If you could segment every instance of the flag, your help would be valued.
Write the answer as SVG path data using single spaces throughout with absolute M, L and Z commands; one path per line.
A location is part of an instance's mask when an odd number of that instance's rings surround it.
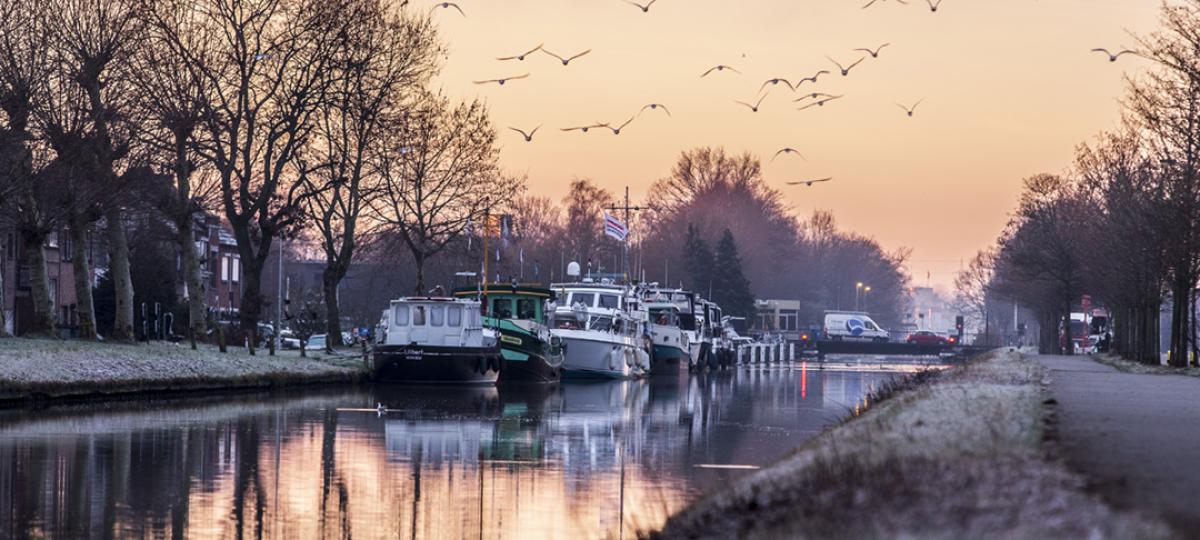
M 468 241 L 468 250 L 470 250 L 474 233 L 474 228 L 472 220 L 469 217 L 464 228 L 464 232 L 467 237 Z
M 625 224 L 617 218 L 606 212 L 605 211 L 604 219 L 605 217 L 604 228 L 605 235 L 613 238 L 619 241 L 625 241 L 628 235 L 628 231 Z

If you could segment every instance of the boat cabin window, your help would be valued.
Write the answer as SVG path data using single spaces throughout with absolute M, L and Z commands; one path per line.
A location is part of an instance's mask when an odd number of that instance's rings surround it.
M 444 322 L 444 306 L 434 305 L 429 307 L 429 320 L 430 326 L 439 327 L 443 326 Z
M 427 306 L 420 305 L 412 306 L 412 326 L 425 326 L 426 320 Z
M 517 301 L 517 319 L 528 320 L 535 320 L 537 317 L 537 300 L 532 298 L 519 298 Z
M 586 307 L 593 307 L 595 300 L 595 293 L 590 293 L 574 292 L 571 294 L 570 305 L 573 306 L 576 304 L 582 304 Z
M 454 327 L 462 327 L 463 311 L 463 307 L 460 305 L 450 305 L 447 309 L 447 326 Z
M 672 310 L 660 308 L 661 309 L 653 309 L 649 310 L 650 319 L 657 325 L 674 325 L 675 323 Z
M 602 331 L 606 332 L 611 330 L 612 326 L 612 319 L 609 317 L 593 317 L 590 322 L 589 327 L 591 330 L 598 331 Z
M 554 328 L 566 330 L 578 330 L 583 328 L 579 321 L 572 317 L 564 317 L 562 318 L 556 318 L 553 324 Z
M 468 328 L 481 328 L 481 314 L 479 310 L 473 308 L 468 310 L 467 311 L 467 322 Z
M 393 312 L 393 319 L 395 326 L 407 326 L 409 323 L 409 306 L 405 305 L 395 305 Z
M 616 295 L 601 294 L 599 297 L 599 308 L 615 309 L 619 309 L 619 297 Z
M 492 309 L 491 313 L 493 317 L 500 319 L 511 319 L 513 316 L 513 301 L 509 298 L 492 299 Z

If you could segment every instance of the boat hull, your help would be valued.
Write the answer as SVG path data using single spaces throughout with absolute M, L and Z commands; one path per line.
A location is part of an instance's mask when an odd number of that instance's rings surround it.
M 373 352 L 373 378 L 381 382 L 421 384 L 472 385 L 494 385 L 498 380 L 503 363 L 499 347 L 458 347 L 395 345 L 377 345 Z
M 501 383 L 556 383 L 562 378 L 564 361 L 562 355 L 553 355 L 549 344 L 531 333 L 509 322 L 502 322 L 499 326 L 503 363 L 500 378 Z
M 685 351 L 674 346 L 656 344 L 653 348 L 651 368 L 651 373 L 656 375 L 661 374 L 675 374 L 679 373 L 681 364 L 686 362 L 689 356 Z
M 626 379 L 639 376 L 642 372 L 637 365 L 636 347 L 632 344 L 618 340 L 597 339 L 585 331 L 556 331 L 566 346 L 564 365 L 564 377 L 575 379 Z

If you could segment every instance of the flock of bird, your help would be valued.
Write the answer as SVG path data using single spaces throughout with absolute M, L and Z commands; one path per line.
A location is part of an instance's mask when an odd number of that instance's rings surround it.
M 809 76 L 793 80 L 782 77 L 775 77 L 765 80 L 760 86 L 754 99 L 746 101 L 734 100 L 735 104 L 745 107 L 752 113 L 758 113 L 771 91 L 783 85 L 795 95 L 806 82 L 815 87 L 822 76 L 837 76 L 848 77 L 853 69 L 869 59 L 878 59 L 885 48 L 890 47 L 892 43 L 883 43 L 873 48 L 867 47 L 856 48 L 851 52 L 862 53 L 860 57 L 845 64 L 829 55 L 825 57 L 831 64 L 830 69 L 821 69 Z M 618 135 L 646 112 L 661 110 L 669 117 L 671 113 L 663 103 L 650 103 L 621 123 L 598 122 L 559 129 L 563 132 L 587 133 L 593 130 L 607 129 L 614 135 Z M 534 47 L 521 53 L 498 57 L 496 61 L 507 62 L 513 61 L 522 62 L 538 53 L 557 59 L 566 68 L 574 61 L 591 53 L 591 48 L 565 57 L 545 48 L 543 43 Z M 804 92 L 792 101 L 799 111 L 820 107 L 844 97 L 814 90 Z M 712 75 L 743 75 L 741 71 L 731 65 L 717 64 L 699 74 L 702 80 Z M 494 84 L 502 86 L 511 81 L 526 79 L 531 76 L 527 73 L 499 78 L 472 81 L 478 85 Z M 1104 48 L 1095 48 L 1090 51 L 1104 53 L 1112 63 L 1124 55 L 1138 55 L 1137 51 L 1126 49 L 1112 52 Z M 514 127 L 507 128 L 520 135 L 526 143 L 532 142 L 542 125 L 530 130 Z M 834 177 L 825 177 L 784 182 L 789 186 L 806 185 L 832 181 Z M 465 12 L 456 2 L 437 2 L 431 10 L 452 9 L 465 17 Z M 658 0 L 650 0 L 644 4 L 629 0 L 619 0 L 647 14 Z M 909 105 L 894 103 L 909 118 L 914 117 L 917 107 L 923 102 L 923 98 Z M 775 153 L 771 161 L 783 155 L 795 155 L 807 161 L 795 148 L 787 147 Z M 891 2 L 907 5 L 910 0 L 869 0 L 861 9 L 866 9 L 880 3 Z M 931 12 L 936 13 L 943 0 L 924 0 Z

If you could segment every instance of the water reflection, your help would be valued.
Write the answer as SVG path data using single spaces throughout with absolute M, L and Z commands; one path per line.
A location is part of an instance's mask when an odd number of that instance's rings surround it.
M 108 410 L 60 409 L 0 414 L 0 536 L 256 538 L 455 538 L 628 537 L 657 525 L 700 493 L 748 471 L 698 466 L 763 465 L 775 460 L 852 409 L 868 389 L 893 375 L 885 372 L 821 371 L 798 366 L 747 370 L 712 375 L 544 388 L 461 389 L 384 387 L 291 395 L 250 395 L 184 405 L 117 405 Z M 389 407 L 388 415 L 338 409 L 374 407 L 380 401 Z

